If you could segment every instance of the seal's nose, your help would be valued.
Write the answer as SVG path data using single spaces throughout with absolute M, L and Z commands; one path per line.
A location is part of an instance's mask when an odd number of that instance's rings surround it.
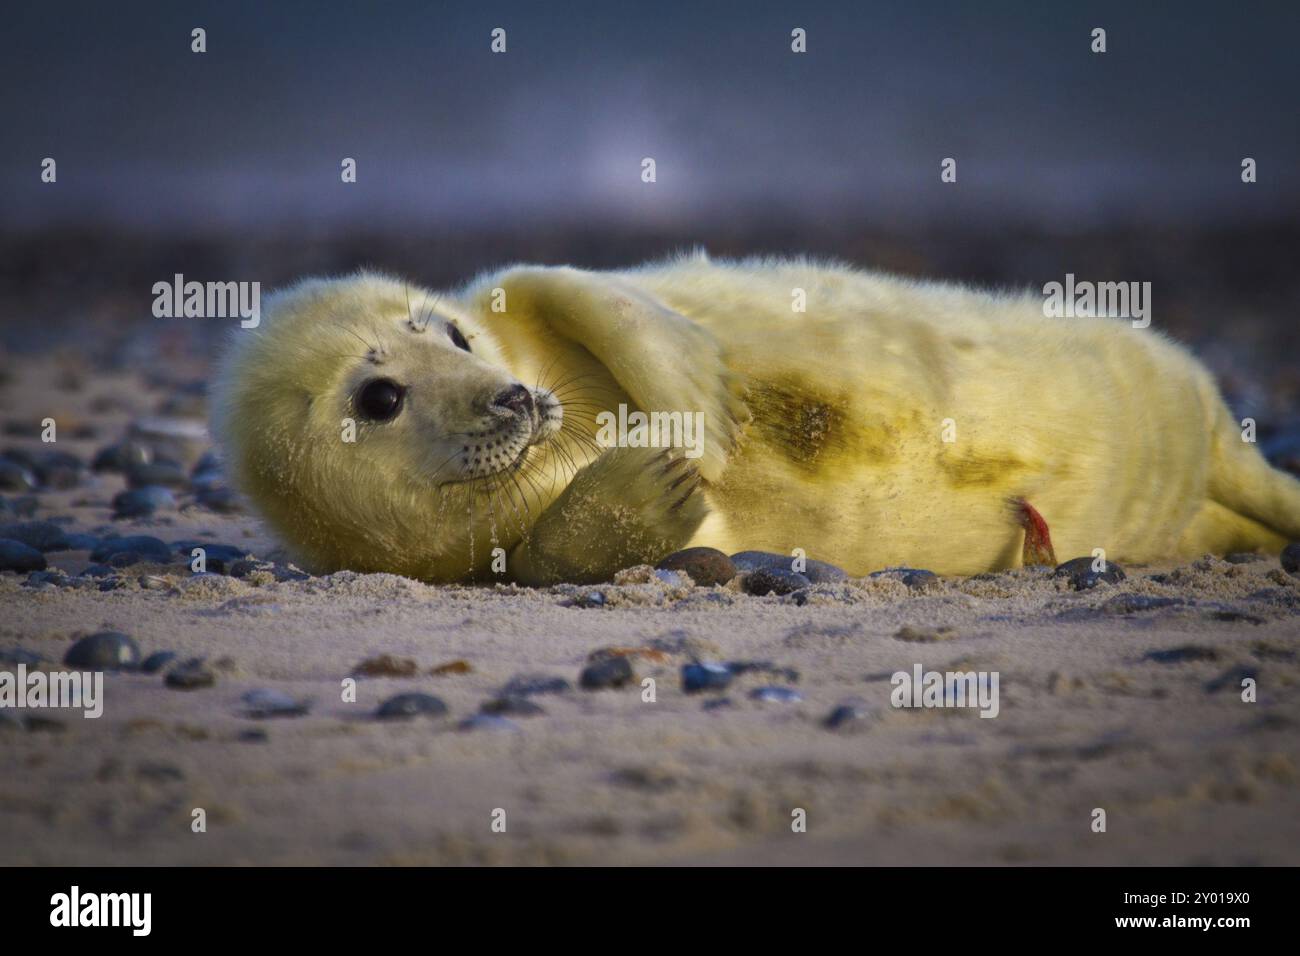
M 531 391 L 521 384 L 515 384 L 503 390 L 495 396 L 490 404 L 493 407 L 507 410 L 521 416 L 531 416 L 534 410 L 534 401 Z

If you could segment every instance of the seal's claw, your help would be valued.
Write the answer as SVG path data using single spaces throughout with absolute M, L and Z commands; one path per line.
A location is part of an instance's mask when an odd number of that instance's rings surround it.
M 1022 553 L 1022 564 L 1026 567 L 1037 565 L 1056 566 L 1057 562 L 1046 521 L 1036 509 L 1022 498 L 1017 500 L 1020 524 L 1024 528 L 1025 536 Z

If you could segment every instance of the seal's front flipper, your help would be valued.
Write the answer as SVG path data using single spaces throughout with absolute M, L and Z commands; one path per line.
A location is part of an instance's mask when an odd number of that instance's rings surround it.
M 528 536 L 511 551 L 507 564 L 513 581 L 535 587 L 561 583 L 596 583 L 610 580 L 617 571 L 639 564 L 651 564 L 688 543 L 708 512 L 700 488 L 702 479 L 694 462 L 661 449 L 616 448 L 606 451 L 578 473 L 557 499 L 542 513 Z
M 1022 554 L 1022 563 L 1025 567 L 1044 565 L 1055 567 L 1058 563 L 1053 548 L 1047 523 L 1040 513 L 1022 498 L 1016 500 L 1019 521 L 1025 532 Z
M 721 345 L 708 330 L 665 305 L 655 297 L 616 277 L 566 268 L 516 268 L 485 282 L 506 291 L 506 316 L 521 322 L 540 322 L 553 333 L 584 347 L 606 368 L 641 411 L 647 413 L 703 413 L 705 436 L 698 470 L 707 481 L 717 481 L 749 415 L 742 398 L 742 385 L 724 362 Z

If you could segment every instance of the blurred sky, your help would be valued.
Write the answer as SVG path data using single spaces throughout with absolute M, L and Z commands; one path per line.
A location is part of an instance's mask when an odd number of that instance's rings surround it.
M 0 184 L 0 225 L 11 231 L 74 224 L 203 230 L 474 225 L 486 229 L 535 228 L 539 220 L 681 223 L 702 217 L 856 219 L 898 229 L 939 217 L 1018 221 L 1053 230 L 1160 221 L 1228 222 L 1300 216 L 1299 2 L 932 2 L 519 2 L 60 2 L 8 4 L 0 37 Z M 1258 160 L 1260 183 L 1244 187 L 1238 175 L 1243 155 Z M 941 184 L 938 163 L 947 155 L 958 159 L 958 185 Z M 359 162 L 359 183 L 342 185 L 338 163 L 347 155 Z M 47 155 L 58 160 L 58 185 L 39 182 L 39 163 Z M 1093 26 L 1107 28 L 1109 53 L 1089 52 Z M 790 53 L 790 29 L 808 30 L 808 54 Z M 208 53 L 190 53 L 190 29 L 207 28 Z M 489 31 L 508 30 L 508 54 L 489 52 Z M 657 159 L 658 183 L 641 183 L 640 160 Z

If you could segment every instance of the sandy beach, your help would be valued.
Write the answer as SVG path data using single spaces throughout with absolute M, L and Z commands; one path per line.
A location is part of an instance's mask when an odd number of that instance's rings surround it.
M 46 522 L 74 539 L 44 553 L 46 572 L 0 574 L 0 667 L 58 668 L 77 638 L 105 629 L 128 634 L 144 657 L 164 650 L 177 656 L 157 672 L 108 672 L 99 720 L 69 710 L 0 713 L 0 864 L 1294 864 L 1299 862 L 1300 580 L 1270 555 L 1127 569 L 1125 581 L 1080 590 L 1040 569 L 905 584 L 898 573 L 819 585 L 783 596 L 750 597 L 739 582 L 706 588 L 648 568 L 629 569 L 610 585 L 545 589 L 436 587 L 388 575 L 296 573 L 250 514 L 191 474 L 203 455 L 203 403 L 176 385 L 203 369 L 177 362 L 162 385 L 136 370 L 85 373 L 52 358 L 9 363 L 3 387 L 8 450 L 37 459 L 56 448 L 84 464 L 36 492 L 5 491 L 5 526 Z M 163 412 L 153 431 L 186 436 L 174 452 L 190 475 L 152 515 L 112 518 L 123 474 L 86 468 L 103 448 Z M 891 674 L 922 670 L 997 672 L 1001 689 L 996 718 L 971 709 L 899 709 L 891 705 Z M 168 560 L 118 558 L 119 567 L 93 568 L 92 543 L 143 534 L 168 544 Z M 375 719 L 382 702 L 409 691 L 437 696 L 447 712 L 404 720 Z M 682 668 L 695 662 L 740 662 L 723 690 L 685 691 Z M 217 543 L 260 560 L 194 574 L 187 547 Z M 632 671 L 601 690 L 582 687 L 583 669 L 611 656 L 627 659 Z M 168 672 L 196 657 L 210 684 L 185 690 L 168 683 Z M 36 424 L 49 413 L 60 422 L 57 444 L 42 444 Z M 1093 832 L 1094 809 L 1105 809 L 1106 832 Z M 192 830 L 195 809 L 204 810 L 206 833 Z M 1243 701 L 1242 680 L 1255 682 L 1255 700 Z

